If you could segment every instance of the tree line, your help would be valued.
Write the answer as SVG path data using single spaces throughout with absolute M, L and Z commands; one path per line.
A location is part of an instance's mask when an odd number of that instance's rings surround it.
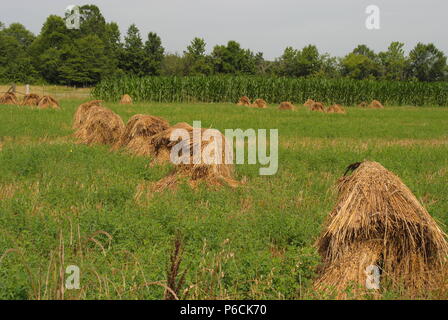
M 321 53 L 315 45 L 309 45 L 301 49 L 287 47 L 279 58 L 272 61 L 265 59 L 262 52 L 254 52 L 249 49 L 244 49 L 237 41 L 230 41 L 224 45 L 217 45 L 207 55 L 205 39 L 194 38 L 182 54 L 165 52 L 161 39 L 155 32 L 149 32 L 144 40 L 137 26 L 133 24 L 128 28 L 123 42 L 118 24 L 114 22 L 107 22 L 98 7 L 94 5 L 85 5 L 80 8 L 81 18 L 80 29 L 67 29 L 64 17 L 53 15 L 48 16 L 39 34 L 35 35 L 19 23 L 13 23 L 7 26 L 0 22 L 0 81 L 4 83 L 44 83 L 83 86 L 92 86 L 107 77 L 124 75 L 147 76 L 189 76 L 222 74 L 297 77 L 309 77 L 367 79 L 432 82 L 437 81 L 448 81 L 447 56 L 433 44 L 418 43 L 406 56 L 403 43 L 393 41 L 386 51 L 376 53 L 365 45 L 360 45 L 343 57 L 335 57 Z

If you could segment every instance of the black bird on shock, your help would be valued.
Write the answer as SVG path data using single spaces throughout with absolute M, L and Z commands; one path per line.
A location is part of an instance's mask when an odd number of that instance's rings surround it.
M 352 172 L 358 168 L 361 164 L 363 162 L 355 162 L 357 163 L 353 163 L 349 165 L 346 169 L 346 170 L 344 174 L 344 176 L 346 176 L 348 172 L 352 171 Z

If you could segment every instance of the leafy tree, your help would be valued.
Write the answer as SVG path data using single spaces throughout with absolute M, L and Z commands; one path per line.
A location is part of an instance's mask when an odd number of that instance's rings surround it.
M 187 51 L 184 52 L 184 57 L 185 69 L 184 73 L 190 75 L 208 75 L 213 72 L 213 68 L 210 62 L 210 58 L 206 56 L 206 44 L 204 39 L 195 37 L 187 47 Z
M 342 74 L 351 78 L 355 79 L 359 79 L 374 78 L 376 67 L 375 63 L 370 59 L 367 56 L 351 53 L 341 60 Z
M 61 84 L 61 77 L 59 71 L 59 66 L 61 65 L 62 57 L 62 50 L 54 48 L 50 48 L 39 55 L 39 61 L 38 69 L 40 73 L 47 82 L 55 84 Z
M 447 59 L 443 52 L 439 50 L 432 44 L 426 44 L 418 43 L 414 49 L 410 52 L 409 57 L 409 61 L 408 74 L 413 77 L 421 81 L 440 81 L 446 78 L 446 71 Z
M 352 51 L 353 54 L 366 56 L 367 57 L 372 60 L 376 60 L 376 56 L 373 50 L 372 50 L 365 45 L 363 44 L 359 45 Z
M 118 24 L 114 22 L 112 22 L 106 24 L 105 43 L 107 49 L 112 49 L 110 50 L 119 51 L 122 47 L 121 39 L 120 41 L 121 36 Z
M 324 54 L 320 56 L 320 64 L 319 62 L 320 67 L 319 71 L 315 73 L 316 76 L 330 78 L 336 78 L 340 76 L 341 74 L 340 72 L 339 61 L 336 57 L 332 57 L 328 54 Z
M 212 52 L 211 56 L 212 62 L 214 66 L 214 70 L 216 73 L 235 74 L 255 74 L 255 56 L 251 51 L 247 49 L 245 50 L 241 48 L 239 43 L 235 41 L 229 41 L 227 45 L 228 46 L 220 45 L 215 46 Z
M 100 39 L 104 41 L 106 37 L 107 28 L 105 19 L 100 10 L 97 6 L 93 5 L 85 5 L 80 7 L 80 31 L 81 37 L 88 35 L 93 35 L 91 34 L 97 35 Z
M 105 60 L 107 63 L 108 74 L 113 74 L 118 72 L 118 67 L 121 51 L 120 33 L 118 25 L 115 23 L 107 23 L 99 8 L 94 5 L 85 5 L 80 7 L 80 12 L 81 16 L 80 23 L 80 31 L 73 31 L 76 39 L 81 39 L 93 34 L 104 43 L 101 45 L 105 47 L 105 53 L 106 57 Z M 104 57 L 99 57 L 101 61 Z
M 258 52 L 255 56 L 254 58 L 256 71 L 256 74 L 261 75 L 266 75 L 270 73 L 272 68 L 272 64 L 264 59 L 263 54 L 262 52 Z
M 241 55 L 241 59 L 239 65 L 238 73 L 250 74 L 252 75 L 256 73 L 256 58 L 254 54 L 251 50 L 247 49 L 243 50 L 243 51 Z
M 35 37 L 34 34 L 29 31 L 21 24 L 17 23 L 13 23 L 6 28 L 3 26 L 0 30 L 0 79 L 7 82 L 32 82 L 39 78 L 38 74 L 32 63 L 32 59 L 29 48 Z
M 183 76 L 186 69 L 185 64 L 185 58 L 184 58 L 177 54 L 168 54 L 166 55 L 165 55 L 161 65 L 161 75 L 168 76 Z
M 305 46 L 301 51 L 298 52 L 297 70 L 298 76 L 307 76 L 312 75 L 316 73 L 320 70 L 321 64 L 320 56 L 317 47 L 313 45 Z
M 288 76 L 292 77 L 297 76 L 297 63 L 298 51 L 295 49 L 291 47 L 286 47 L 282 55 L 279 59 L 277 63 L 277 73 L 282 76 Z
M 121 42 L 121 36 L 119 28 L 117 23 L 112 22 L 106 24 L 105 38 L 104 43 L 106 53 L 108 57 L 108 62 L 109 74 L 119 73 L 121 71 L 119 68 L 119 60 L 122 53 L 123 46 Z
M 134 75 L 143 76 L 145 72 L 143 68 L 145 58 L 145 54 L 142 39 L 139 30 L 134 23 L 128 29 L 127 33 L 125 37 L 124 49 L 122 51 L 120 62 L 120 68 L 126 72 Z
M 9 35 L 2 30 L 0 33 L 0 79 L 5 82 L 32 82 L 38 79 L 38 75 L 32 64 L 32 58 L 28 53 L 24 44 L 13 36 Z
M 313 75 L 319 72 L 322 63 L 317 47 L 313 45 L 309 45 L 300 50 L 293 49 L 292 47 L 287 47 L 282 55 L 279 60 L 279 74 L 283 76 L 296 77 L 308 76 Z
M 118 25 L 115 22 L 107 23 L 99 8 L 94 5 L 85 5 L 80 7 L 81 20 L 80 23 L 80 30 L 76 34 L 76 39 L 80 39 L 90 35 L 95 35 L 102 41 L 105 48 L 106 61 L 108 72 L 108 74 L 119 73 L 119 63 L 122 52 L 122 47 L 120 39 L 120 33 Z M 100 56 L 100 60 L 104 59 Z
M 54 15 L 50 15 L 44 24 L 39 35 L 35 40 L 30 47 L 30 51 L 33 58 L 34 65 L 35 67 L 46 81 L 57 84 L 60 83 L 60 75 L 58 71 L 58 67 L 63 64 L 64 52 L 71 43 L 72 41 L 72 34 L 66 27 L 64 21 L 61 17 Z
M 384 79 L 391 80 L 404 80 L 407 62 L 403 48 L 405 44 L 398 42 L 392 42 L 388 48 L 388 50 L 384 52 L 380 52 L 378 55 L 385 72 Z
M 59 49 L 66 43 L 71 41 L 71 35 L 68 29 L 66 28 L 64 20 L 60 17 L 55 15 L 50 15 L 47 19 L 43 26 L 39 35 L 36 39 L 31 46 L 31 49 L 34 50 L 36 55 L 50 48 Z
M 98 32 L 94 27 L 95 21 L 102 21 L 103 19 L 97 8 L 88 6 L 88 8 L 82 7 L 81 11 L 83 16 L 81 23 L 81 30 L 70 30 L 66 28 L 64 20 L 60 17 L 56 16 L 49 16 L 43 26 L 40 34 L 30 47 L 30 51 L 34 58 L 35 65 L 46 81 L 53 83 L 71 85 L 92 85 L 99 81 L 103 75 L 108 74 L 117 67 L 113 63 L 110 53 L 106 50 L 108 42 L 105 41 L 107 33 Z M 100 38 L 102 35 L 104 39 Z
M 357 79 L 378 78 L 383 74 L 383 70 L 378 58 L 376 54 L 370 49 L 364 45 L 360 45 L 352 51 L 353 52 L 344 57 L 341 61 L 341 69 L 342 75 L 347 76 L 351 78 Z
M 25 28 L 22 24 L 18 23 L 12 23 L 14 24 L 10 24 L 8 28 L 5 28 L 0 31 L 5 35 L 11 36 L 12 37 L 16 39 L 23 47 L 27 48 L 31 45 L 35 38 L 34 34 Z
M 81 22 L 79 30 L 68 30 L 62 17 L 53 15 L 49 16 L 43 26 L 39 35 L 30 46 L 30 50 L 36 68 L 47 82 L 60 84 L 93 85 L 105 75 L 113 74 L 119 72 L 119 62 L 123 55 L 119 29 L 117 23 L 106 23 L 98 7 L 92 5 L 80 6 Z
M 206 44 L 205 40 L 201 38 L 195 37 L 187 47 L 187 49 L 186 53 L 196 58 L 202 57 L 205 56 L 206 48 Z
M 99 81 L 108 72 L 108 60 L 105 51 L 105 47 L 103 41 L 96 35 L 92 34 L 76 40 L 71 44 L 69 44 L 62 50 L 64 57 L 64 63 L 58 67 L 60 82 L 67 85 L 79 85 L 88 86 L 93 85 Z
M 163 62 L 164 51 L 160 37 L 155 33 L 150 32 L 148 35 L 148 39 L 145 43 L 144 50 L 144 55 L 143 68 L 145 73 L 149 75 L 160 75 L 162 60 Z

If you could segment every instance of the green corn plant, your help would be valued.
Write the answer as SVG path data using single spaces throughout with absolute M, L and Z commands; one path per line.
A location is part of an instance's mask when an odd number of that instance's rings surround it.
M 380 81 L 369 80 L 306 78 L 261 77 L 253 76 L 218 76 L 164 77 L 146 77 L 140 78 L 132 76 L 104 79 L 93 89 L 92 94 L 94 98 L 117 102 L 124 93 L 130 94 L 134 101 L 173 102 L 181 103 L 204 102 L 222 102 L 235 103 L 243 94 L 251 99 L 261 98 L 271 103 L 279 103 L 286 100 L 300 105 L 309 98 L 327 104 L 337 103 L 345 105 L 356 105 L 361 102 L 369 102 L 374 99 L 380 100 L 383 104 L 398 106 L 406 105 L 423 106 L 448 106 L 448 83 L 444 82 L 435 83 Z

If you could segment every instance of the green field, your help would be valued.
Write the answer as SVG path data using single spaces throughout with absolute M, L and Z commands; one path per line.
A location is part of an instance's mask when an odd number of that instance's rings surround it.
M 443 224 L 448 224 L 448 108 L 391 107 L 380 110 L 349 108 L 347 115 L 314 113 L 302 108 L 296 112 L 239 107 L 229 104 L 193 104 L 143 103 L 127 106 L 110 103 L 104 103 L 126 121 L 134 114 L 143 113 L 164 117 L 172 124 L 200 120 L 203 126 L 222 130 L 229 128 L 279 129 L 279 170 L 275 176 L 258 176 L 259 165 L 236 165 L 236 178 L 247 182 L 236 189 L 223 187 L 218 190 L 203 186 L 195 190 L 184 184 L 175 191 L 149 192 L 151 184 L 164 177 L 170 166 L 150 167 L 148 159 L 118 152 L 110 152 L 108 147 L 76 145 L 72 136 L 71 123 L 74 112 L 82 100 L 61 100 L 62 110 L 42 110 L 13 106 L 0 106 L 0 299 L 163 299 L 167 268 L 176 235 L 182 239 L 184 251 L 178 279 L 185 270 L 185 280 L 180 289 L 181 298 L 196 299 L 293 299 L 332 298 L 317 295 L 310 288 L 319 259 L 313 245 L 322 230 L 325 218 L 332 208 L 336 195 L 334 185 L 348 164 L 366 159 L 377 161 L 398 175 L 436 219 Z M 61 290 L 62 278 L 68 265 L 78 265 L 81 271 L 81 290 Z M 383 292 L 383 298 L 404 298 L 399 292 Z

